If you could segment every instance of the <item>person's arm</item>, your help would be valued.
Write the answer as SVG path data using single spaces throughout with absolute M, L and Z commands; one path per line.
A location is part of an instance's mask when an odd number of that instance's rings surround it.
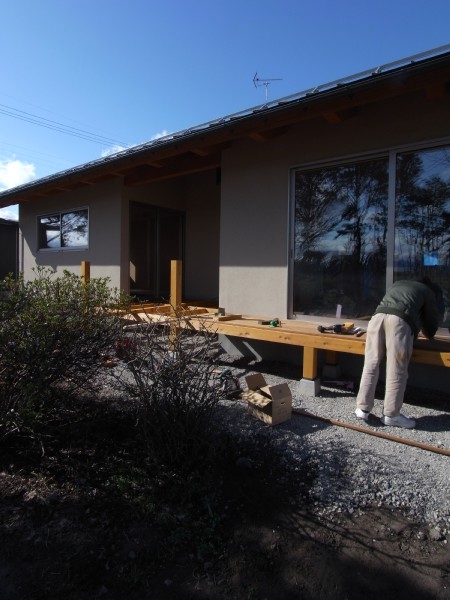
M 422 310 L 422 332 L 428 339 L 432 339 L 438 329 L 440 317 L 436 299 L 434 294 L 428 287 L 425 293 L 425 301 Z

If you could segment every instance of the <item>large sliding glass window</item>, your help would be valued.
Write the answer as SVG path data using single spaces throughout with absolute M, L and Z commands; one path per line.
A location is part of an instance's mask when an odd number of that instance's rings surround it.
M 386 291 L 386 284 L 399 279 L 412 279 L 426 275 L 442 289 L 445 308 L 443 325 L 450 326 L 450 145 L 407 152 L 391 152 L 393 161 L 389 163 L 388 156 L 371 160 L 296 171 L 294 175 L 295 210 L 294 234 L 293 313 L 361 318 L 370 316 Z M 388 198 L 396 200 L 391 214 L 396 216 L 388 223 Z M 395 165 L 395 171 L 390 179 L 393 189 L 388 189 L 389 164 Z M 393 252 L 387 256 L 388 237 L 395 242 L 389 246 Z M 387 277 L 387 265 L 393 266 Z
M 388 156 L 377 159 L 295 172 L 295 244 L 293 289 L 294 293 L 293 310 L 298 314 L 362 317 L 370 315 L 384 293 L 386 273 L 386 250 L 388 191 Z
M 413 152 L 400 153 L 397 157 L 396 183 L 394 279 L 410 279 L 420 275 L 426 275 L 442 289 L 445 308 L 444 322 L 446 326 L 450 326 L 450 146 L 440 148 Z

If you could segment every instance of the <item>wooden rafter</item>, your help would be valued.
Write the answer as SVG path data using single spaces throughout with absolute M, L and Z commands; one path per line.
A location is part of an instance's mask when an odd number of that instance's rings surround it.
M 337 111 L 332 111 L 324 112 L 323 115 L 326 121 L 332 124 L 336 124 L 341 123 L 357 115 L 360 111 L 360 107 L 353 107 Z
M 228 148 L 232 145 L 231 141 L 227 142 L 222 142 L 218 144 L 208 145 L 199 145 L 189 151 L 198 156 L 202 157 L 206 157 L 212 155 L 217 154 Z
M 277 127 L 268 129 L 263 129 L 256 131 L 250 132 L 249 137 L 253 140 L 257 142 L 266 142 L 281 136 L 285 134 L 289 131 L 290 126 L 285 126 L 281 127 Z
M 425 94 L 428 99 L 437 99 L 442 98 L 445 94 L 449 92 L 449 85 L 444 82 L 439 82 L 434 84 L 428 84 L 425 88 Z
M 213 155 L 205 157 L 198 157 L 190 154 L 179 157 L 160 169 L 156 169 L 148 166 L 149 165 L 137 167 L 135 171 L 124 178 L 124 186 L 133 186 L 140 185 L 154 181 L 166 179 L 191 173 L 206 171 L 220 166 L 221 162 L 221 158 L 220 154 Z

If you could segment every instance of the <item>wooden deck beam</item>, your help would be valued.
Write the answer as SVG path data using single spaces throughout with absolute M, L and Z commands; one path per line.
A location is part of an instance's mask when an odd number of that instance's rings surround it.
M 308 379 L 313 379 L 317 377 L 317 361 L 318 351 L 325 351 L 327 364 L 336 365 L 338 360 L 338 354 L 342 352 L 359 355 L 364 355 L 365 349 L 365 336 L 358 337 L 347 335 L 318 333 L 316 323 L 285 320 L 280 327 L 272 327 L 258 324 L 258 318 L 243 317 L 239 315 L 230 315 L 216 316 L 214 312 L 208 309 L 181 304 L 178 316 L 182 324 L 182 319 L 188 319 L 190 328 L 206 330 L 212 333 L 251 340 L 263 341 L 296 346 L 304 348 L 304 357 L 303 376 Z M 420 338 L 416 342 L 410 362 L 450 368 L 450 337 L 445 335 L 430 341 Z M 159 315 L 159 320 L 171 321 L 169 305 L 157 306 L 153 309 L 138 306 L 131 308 L 131 313 L 148 313 L 149 317 L 153 314 Z
M 318 332 L 317 323 L 295 320 L 285 320 L 280 322 L 280 326 L 274 327 L 270 325 L 270 319 L 266 321 L 269 325 L 263 325 L 260 318 L 252 317 L 244 317 L 240 315 L 219 315 L 212 310 L 182 304 L 182 260 L 171 260 L 171 280 L 170 305 L 155 306 L 153 310 L 149 305 L 132 307 L 130 316 L 134 315 L 136 320 L 142 321 L 155 319 L 168 324 L 172 330 L 170 336 L 174 347 L 180 326 L 238 338 L 286 344 L 303 348 L 302 383 L 306 381 L 305 388 L 307 394 L 316 395 L 320 390 L 320 383 L 318 377 L 318 354 L 320 350 L 326 352 L 326 361 L 328 366 L 337 366 L 339 352 L 361 355 L 365 354 L 365 336 L 358 337 L 350 335 Z M 450 367 L 450 335 L 430 341 L 418 338 L 410 361 L 429 365 Z

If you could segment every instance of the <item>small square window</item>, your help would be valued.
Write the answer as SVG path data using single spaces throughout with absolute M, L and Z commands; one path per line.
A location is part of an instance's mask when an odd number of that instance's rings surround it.
M 41 216 L 38 219 L 38 229 L 39 249 L 82 249 L 88 247 L 89 237 L 89 221 L 88 210 L 87 208 Z

